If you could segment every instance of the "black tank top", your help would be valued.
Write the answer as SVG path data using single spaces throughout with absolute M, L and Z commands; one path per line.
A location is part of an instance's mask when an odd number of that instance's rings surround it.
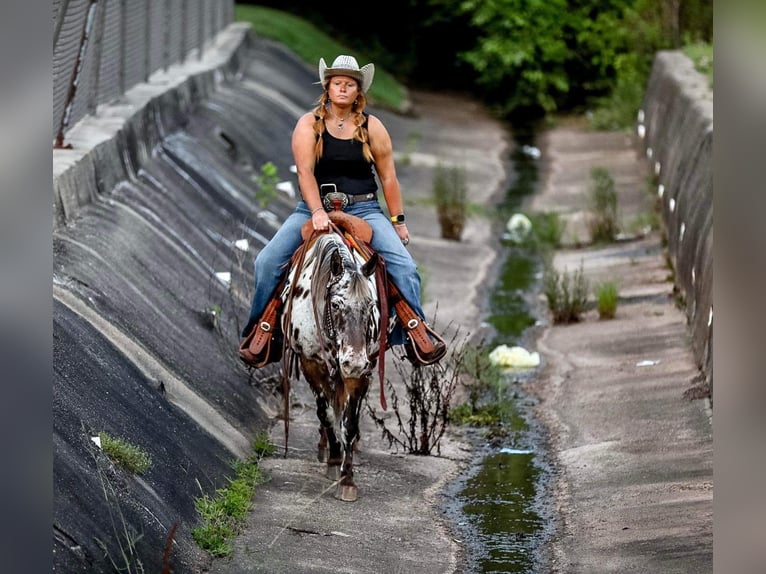
M 322 133 L 323 143 L 323 155 L 315 164 L 314 173 L 318 184 L 335 183 L 338 191 L 351 195 L 372 193 L 376 192 L 378 188 L 373 171 L 373 165 L 364 158 L 362 147 L 362 143 L 354 139 L 346 140 L 335 138 L 326 130 Z

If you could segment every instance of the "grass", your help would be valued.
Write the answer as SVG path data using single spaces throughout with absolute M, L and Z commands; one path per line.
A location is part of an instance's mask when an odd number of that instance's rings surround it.
M 597 303 L 597 307 L 600 319 L 613 319 L 616 314 L 617 306 L 619 297 L 617 285 L 613 282 L 609 281 L 605 281 L 597 284 L 594 288 L 594 293 Z
M 201 518 L 201 524 L 191 530 L 192 537 L 200 547 L 216 557 L 222 557 L 230 555 L 232 551 L 232 538 L 241 530 L 247 515 L 251 509 L 256 486 L 263 481 L 258 464 L 262 457 L 272 455 L 277 448 L 269 442 L 267 433 L 259 433 L 255 438 L 253 444 L 253 454 L 245 460 L 237 460 L 231 464 L 236 476 L 224 487 L 216 490 L 214 496 L 205 494 L 195 500 L 195 507 Z
M 274 40 L 283 44 L 309 65 L 316 68 L 321 57 L 330 65 L 337 55 L 350 53 L 347 47 L 337 41 L 309 22 L 287 12 L 262 6 L 235 4 L 235 20 L 249 22 L 258 35 Z M 396 110 L 402 110 L 408 99 L 407 89 L 390 74 L 376 65 L 374 81 L 368 94 L 371 103 Z M 370 61 L 363 53 L 352 53 L 361 67 Z
M 142 449 L 122 439 L 113 437 L 105 432 L 101 432 L 98 434 L 101 444 L 101 448 L 114 463 L 135 474 L 143 474 L 151 467 L 152 463 L 150 455 Z

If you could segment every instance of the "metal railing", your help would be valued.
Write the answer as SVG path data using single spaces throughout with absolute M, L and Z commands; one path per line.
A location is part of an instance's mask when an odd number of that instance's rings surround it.
M 147 81 L 154 72 L 193 57 L 201 58 L 207 43 L 234 19 L 234 0 L 53 0 L 53 133 L 54 147 L 65 147 L 65 135 L 68 129 L 85 116 L 96 113 L 99 104 L 115 101 L 134 85 Z

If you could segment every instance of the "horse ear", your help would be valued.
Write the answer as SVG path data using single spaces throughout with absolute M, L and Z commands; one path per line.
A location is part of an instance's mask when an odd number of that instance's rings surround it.
M 330 269 L 333 276 L 337 276 L 342 275 L 343 271 L 343 261 L 341 255 L 337 249 L 332 252 L 331 259 L 330 263 L 331 263 Z
M 370 277 L 375 271 L 378 265 L 379 259 L 378 253 L 373 253 L 369 260 L 363 265 L 362 270 L 362 274 L 366 277 Z

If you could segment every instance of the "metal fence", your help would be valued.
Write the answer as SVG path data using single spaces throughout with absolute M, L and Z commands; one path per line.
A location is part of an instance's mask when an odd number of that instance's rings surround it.
M 95 113 L 98 105 L 115 100 L 136 84 L 147 81 L 152 73 L 192 57 L 201 57 L 206 44 L 234 19 L 234 0 L 53 0 L 53 137 L 55 146 L 62 146 L 66 130 L 86 115 Z

